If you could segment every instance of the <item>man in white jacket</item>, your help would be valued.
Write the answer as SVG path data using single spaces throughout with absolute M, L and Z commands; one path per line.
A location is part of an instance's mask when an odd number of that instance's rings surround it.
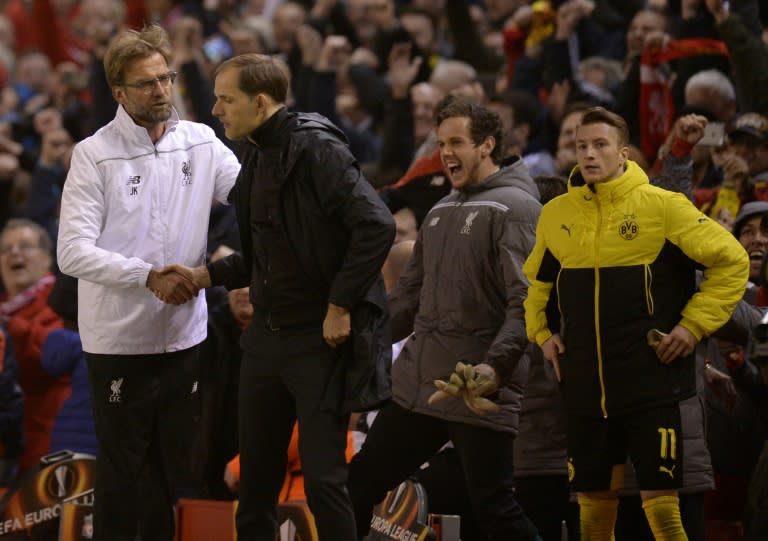
M 187 460 L 197 417 L 197 347 L 206 337 L 207 310 L 204 295 L 179 275 L 162 272 L 165 266 L 174 262 L 196 267 L 204 263 L 210 206 L 213 200 L 225 201 L 240 168 L 235 155 L 204 125 L 181 120 L 171 103 L 175 73 L 169 70 L 170 45 L 166 33 L 158 26 L 149 26 L 140 31 L 124 31 L 112 41 L 104 58 L 105 73 L 119 107 L 114 120 L 74 148 L 71 168 L 63 190 L 57 260 L 62 271 L 79 279 L 79 328 L 89 368 L 98 443 L 94 528 L 96 540 L 133 541 L 139 533 L 142 540 L 171 540 L 174 533 L 173 499 L 179 488 L 191 486 Z

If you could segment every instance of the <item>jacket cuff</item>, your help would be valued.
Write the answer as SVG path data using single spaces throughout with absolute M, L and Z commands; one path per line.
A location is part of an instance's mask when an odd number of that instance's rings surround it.
M 538 345 L 541 346 L 552 336 L 552 332 L 547 328 L 540 331 L 535 335 L 535 340 Z
M 220 266 L 215 263 L 217 262 L 211 262 L 206 265 L 207 270 L 211 281 L 211 286 L 217 286 L 223 284 L 223 280 L 220 274 L 217 270 Z
M 671 154 L 676 157 L 681 157 L 691 153 L 694 147 L 694 145 L 689 142 L 675 136 L 672 146 L 671 150 Z
M 694 335 L 698 342 L 704 337 L 704 331 L 701 327 L 691 320 L 685 318 L 678 323 L 685 328 Z
M 138 287 L 142 288 L 146 288 L 147 284 L 148 276 L 153 267 L 149 265 L 145 268 L 143 268 L 139 271 L 137 280 L 138 284 Z

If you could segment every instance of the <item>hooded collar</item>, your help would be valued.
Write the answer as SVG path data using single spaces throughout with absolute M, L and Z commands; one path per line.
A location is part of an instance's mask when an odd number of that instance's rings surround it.
M 528 193 L 538 200 L 540 195 L 538 189 L 530 176 L 527 166 L 519 156 L 513 156 L 502 161 L 499 170 L 479 182 L 467 185 L 460 191 L 469 195 L 494 188 L 509 186 L 516 187 Z

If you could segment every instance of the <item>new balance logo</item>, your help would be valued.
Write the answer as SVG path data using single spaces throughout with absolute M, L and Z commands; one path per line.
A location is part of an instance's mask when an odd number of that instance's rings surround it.
M 128 180 L 126 183 L 129 189 L 128 192 L 129 196 L 134 196 L 138 195 L 138 187 L 141 182 L 141 176 L 137 175 L 133 176 L 129 176 Z
M 673 465 L 671 469 L 664 466 L 659 466 L 658 471 L 663 473 L 667 473 L 670 477 L 672 479 L 674 479 L 674 473 L 673 473 L 676 466 L 677 465 Z
M 111 394 L 109 398 L 109 403 L 122 403 L 121 388 L 124 378 L 120 378 L 118 379 L 112 380 L 111 385 L 110 383 Z

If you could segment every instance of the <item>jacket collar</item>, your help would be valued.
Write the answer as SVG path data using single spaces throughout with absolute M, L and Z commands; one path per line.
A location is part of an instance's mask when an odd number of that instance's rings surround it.
M 535 198 L 539 200 L 539 192 L 534 182 L 530 176 L 527 166 L 519 156 L 512 156 L 502 161 L 498 170 L 479 182 L 467 185 L 461 191 L 468 195 L 479 192 L 498 187 L 511 186 L 517 187 L 525 191 Z
M 642 184 L 649 184 L 648 176 L 636 162 L 628 159 L 626 171 L 619 177 L 611 181 L 595 183 L 591 185 L 586 184 L 579 170 L 578 164 L 572 171 L 569 180 L 568 191 L 575 193 L 590 192 L 597 195 L 601 200 L 611 201 L 619 199 L 623 197 L 630 191 Z
M 264 147 L 272 145 L 279 144 L 287 126 L 287 122 L 292 115 L 288 112 L 287 107 L 283 106 L 278 110 L 262 124 L 253 131 L 248 139 L 253 144 L 259 147 Z
M 145 144 L 148 140 L 151 143 L 147 129 L 135 123 L 131 116 L 127 113 L 122 105 L 118 105 L 115 120 L 121 132 L 128 135 L 129 138 L 141 144 Z M 180 120 L 177 110 L 172 106 L 170 116 L 165 125 L 165 131 L 160 140 L 164 138 L 167 133 L 174 131 Z

